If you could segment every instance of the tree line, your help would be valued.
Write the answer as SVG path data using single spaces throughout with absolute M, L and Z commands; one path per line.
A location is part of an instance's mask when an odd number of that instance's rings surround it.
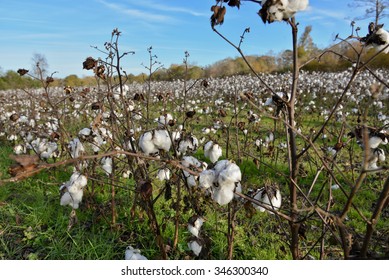
M 344 43 L 337 44 L 329 48 L 331 52 L 326 52 L 315 45 L 310 34 L 312 27 L 308 25 L 299 38 L 298 47 L 298 54 L 300 63 L 304 64 L 303 70 L 308 71 L 314 71 L 335 72 L 342 71 L 351 66 L 350 61 L 354 60 L 355 52 L 352 48 L 360 48 L 361 44 L 358 41 L 351 45 Z M 196 65 L 173 64 L 166 68 L 161 68 L 153 73 L 153 80 L 160 81 L 170 81 L 180 79 L 199 79 L 213 77 L 225 77 L 233 75 L 245 75 L 251 73 L 250 69 L 241 57 L 223 59 L 205 67 L 201 67 Z M 293 62 L 291 50 L 285 50 L 277 54 L 270 53 L 265 55 L 252 55 L 245 57 L 255 71 L 259 73 L 264 73 L 285 72 L 290 71 Z M 41 86 L 41 83 L 30 76 L 20 76 L 16 71 L 10 70 L 4 73 L 0 70 L 0 90 L 5 90 L 19 88 L 37 88 Z M 74 74 L 61 79 L 55 78 L 51 86 L 58 86 L 87 87 L 96 85 L 96 79 L 91 76 L 81 78 Z M 389 68 L 389 54 L 382 54 L 370 64 L 372 68 Z M 148 80 L 148 74 L 142 73 L 138 75 L 130 74 L 127 77 L 127 82 L 135 82 L 142 83 Z M 368 49 L 366 59 L 375 54 L 374 49 Z M 321 59 L 309 60 L 313 57 L 318 57 Z M 46 63 L 44 57 L 38 59 Z

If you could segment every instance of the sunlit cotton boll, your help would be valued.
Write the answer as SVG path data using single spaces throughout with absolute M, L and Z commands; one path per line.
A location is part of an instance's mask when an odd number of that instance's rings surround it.
M 215 163 L 219 158 L 222 154 L 222 150 L 220 146 L 212 141 L 208 141 L 204 146 L 204 155 L 207 159 L 208 157 L 212 163 Z
M 138 249 L 134 249 L 132 246 L 128 246 L 126 249 L 125 254 L 125 260 L 147 260 L 147 258 L 140 253 L 142 252 Z

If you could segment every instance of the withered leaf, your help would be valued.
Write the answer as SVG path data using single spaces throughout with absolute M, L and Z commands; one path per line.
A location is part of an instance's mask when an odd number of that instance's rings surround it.
M 213 27 L 216 25 L 222 25 L 224 21 L 224 17 L 226 13 L 226 9 L 223 5 L 223 7 L 217 6 L 219 5 L 215 5 L 211 7 L 211 11 L 213 11 L 213 16 L 212 14 L 210 21 L 211 19 L 211 26 Z
M 17 72 L 20 76 L 23 76 L 29 72 L 29 70 L 23 69 L 18 69 Z
M 83 63 L 83 69 L 89 70 L 93 69 L 97 65 L 97 61 L 91 57 L 88 57 Z

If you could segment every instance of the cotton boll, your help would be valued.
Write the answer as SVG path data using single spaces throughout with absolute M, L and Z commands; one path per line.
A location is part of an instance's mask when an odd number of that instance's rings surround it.
M 169 180 L 170 178 L 170 170 L 167 168 L 161 168 L 163 169 L 159 169 L 157 174 L 157 178 L 161 181 Z
M 204 146 L 204 153 L 205 157 L 209 158 L 212 163 L 215 163 L 219 158 L 222 154 L 222 150 L 220 146 L 212 141 L 208 141 Z
M 63 206 L 69 205 L 70 206 L 74 209 L 78 209 L 79 208 L 79 204 L 82 200 L 84 187 L 87 185 L 87 177 L 77 172 L 74 172 L 71 177 L 70 180 L 65 183 L 60 187 L 60 191 L 63 192 L 62 197 L 61 195 L 60 205 Z
M 141 253 L 139 249 L 135 249 L 131 246 L 129 246 L 126 248 L 125 255 L 125 260 L 147 260 L 147 258 L 145 256 L 141 255 Z
M 277 210 L 280 208 L 282 200 L 281 199 L 281 194 L 278 188 L 271 186 L 261 188 L 253 198 L 272 208 L 275 210 Z M 267 211 L 266 209 L 258 205 L 254 204 L 253 203 L 254 208 L 261 212 Z M 268 211 L 269 213 L 273 214 L 272 212 Z
M 141 135 L 139 141 L 139 146 L 140 148 L 143 152 L 144 153 L 148 155 L 153 155 L 158 153 L 158 149 L 155 145 L 153 141 L 153 133 L 150 131 L 148 131 Z
M 192 217 L 191 217 L 189 221 L 188 222 L 188 227 L 187 225 L 188 230 L 193 236 L 198 237 L 199 237 L 199 233 L 204 221 L 205 220 L 201 217 L 196 215 Z
M 202 163 L 198 160 L 192 156 L 184 156 L 181 163 L 182 163 L 182 165 L 189 168 L 192 166 L 198 168 L 202 167 Z M 188 171 L 184 170 L 183 169 L 183 173 L 186 179 L 187 183 L 190 187 L 196 186 L 196 184 L 197 176 L 195 176 L 191 175 Z
M 85 149 L 83 145 L 80 141 L 79 138 L 75 138 L 69 142 L 68 147 L 70 151 L 71 157 L 73 158 L 77 158 L 79 157 L 81 153 L 85 152 Z
M 164 127 L 168 125 L 169 125 L 169 121 L 172 121 L 173 119 L 172 115 L 168 113 L 164 115 L 162 115 L 158 118 L 156 119 L 156 123 L 157 122 L 159 127 Z
M 70 206 L 74 209 L 78 209 L 79 207 L 79 205 L 82 200 L 83 194 L 83 190 L 79 190 L 71 193 L 69 192 L 65 192 L 62 196 L 60 202 L 61 207 L 62 206 L 66 206 L 68 205 Z
M 197 149 L 199 144 L 198 140 L 195 136 L 191 135 L 181 140 L 180 140 L 178 144 L 178 149 L 177 149 L 180 154 L 185 154 L 189 151 L 190 152 L 195 152 Z
M 25 146 L 21 144 L 17 144 L 19 145 L 14 146 L 13 150 L 16 155 L 25 154 L 26 152 L 27 151 Z
M 215 172 L 216 176 L 219 176 L 219 173 L 224 169 L 225 169 L 230 162 L 229 160 L 225 159 L 226 160 L 221 160 L 217 162 L 216 163 L 214 167 Z
M 84 188 L 87 184 L 87 177 L 77 172 L 74 172 L 71 177 L 70 180 L 70 184 L 80 189 Z
M 123 172 L 122 177 L 125 178 L 129 178 L 132 173 L 130 170 L 127 170 Z
M 169 135 L 167 131 L 168 130 L 155 130 L 154 133 L 153 138 L 153 142 L 156 148 L 159 149 L 163 150 L 167 152 L 170 150 L 172 143 Z
M 199 176 L 199 187 L 204 189 L 208 189 L 213 186 L 213 185 L 216 181 L 215 171 L 211 169 L 207 169 L 202 171 Z
M 78 134 L 78 136 L 82 139 L 86 138 L 87 137 L 92 135 L 92 129 L 88 128 L 84 128 L 80 130 Z
M 223 186 L 215 187 L 211 190 L 213 190 L 212 195 L 212 199 L 220 205 L 225 205 L 231 202 L 234 197 L 234 193 L 235 185 L 234 183 L 229 183 L 231 184 L 224 184 Z
M 113 166 L 112 167 L 113 162 L 111 157 L 103 157 L 101 160 L 101 164 L 102 168 L 108 176 L 111 174 L 112 174 L 112 170 Z
M 190 240 L 192 241 L 188 242 L 188 246 L 191 251 L 197 256 L 199 256 L 203 247 L 198 240 Z
M 238 167 L 235 163 L 229 162 L 229 163 L 224 169 L 220 171 L 218 178 L 218 184 L 221 186 L 225 184 L 236 183 L 241 181 L 241 172 L 239 166 Z

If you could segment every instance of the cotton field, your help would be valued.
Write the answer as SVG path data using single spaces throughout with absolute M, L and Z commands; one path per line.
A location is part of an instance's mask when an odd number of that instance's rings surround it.
M 86 222 L 79 216 L 98 206 L 97 200 L 105 206 L 98 211 L 104 216 L 105 222 L 134 230 L 126 223 L 147 217 L 149 235 L 157 238 L 136 249 L 144 241 L 130 234 L 122 253 L 126 259 L 175 258 L 218 258 L 213 240 L 220 230 L 225 232 L 229 258 L 233 256 L 234 237 L 238 248 L 259 238 L 254 232 L 261 226 L 261 234 L 272 234 L 279 250 L 290 235 L 285 231 L 286 223 L 294 218 L 290 207 L 299 207 L 301 221 L 298 231 L 306 258 L 337 258 L 337 250 L 327 244 L 334 238 L 340 243 L 333 221 L 338 213 L 351 213 L 344 222 L 348 227 L 347 236 L 357 237 L 361 228 L 354 224 L 354 219 L 362 223 L 371 210 L 349 198 L 364 196 L 371 191 L 369 205 L 376 205 L 384 193 L 387 164 L 389 121 L 388 113 L 389 89 L 381 83 L 389 74 L 387 70 L 362 71 L 350 82 L 353 71 L 352 67 L 348 71 L 336 73 L 320 72 L 301 72 L 298 78 L 298 87 L 294 104 L 296 115 L 292 126 L 286 122 L 292 81 L 292 73 L 260 74 L 260 78 L 253 76 L 237 76 L 199 80 L 102 85 L 94 88 L 53 88 L 4 91 L 0 93 L 0 115 L 1 139 L 11 150 L 12 163 L 7 174 L 2 174 L 2 183 L 34 179 L 40 173 L 64 172 L 60 177 L 69 176 L 63 182 L 56 179 L 47 186 L 54 198 L 53 205 L 68 212 L 68 229 L 73 230 Z M 297 176 L 297 205 L 289 205 L 288 169 L 292 163 L 289 129 L 293 130 L 297 155 L 302 157 Z M 358 193 L 353 193 L 353 185 L 364 182 Z M 314 247 L 318 240 L 322 242 L 321 253 Z M 354 203 L 353 212 L 348 212 L 348 203 Z M 389 227 L 379 224 L 380 230 L 387 232 Z M 357 250 L 353 246 L 348 253 L 358 255 Z M 383 247 L 379 254 L 389 253 Z M 363 239 L 353 244 L 362 246 Z M 287 253 L 279 258 L 290 258 Z

